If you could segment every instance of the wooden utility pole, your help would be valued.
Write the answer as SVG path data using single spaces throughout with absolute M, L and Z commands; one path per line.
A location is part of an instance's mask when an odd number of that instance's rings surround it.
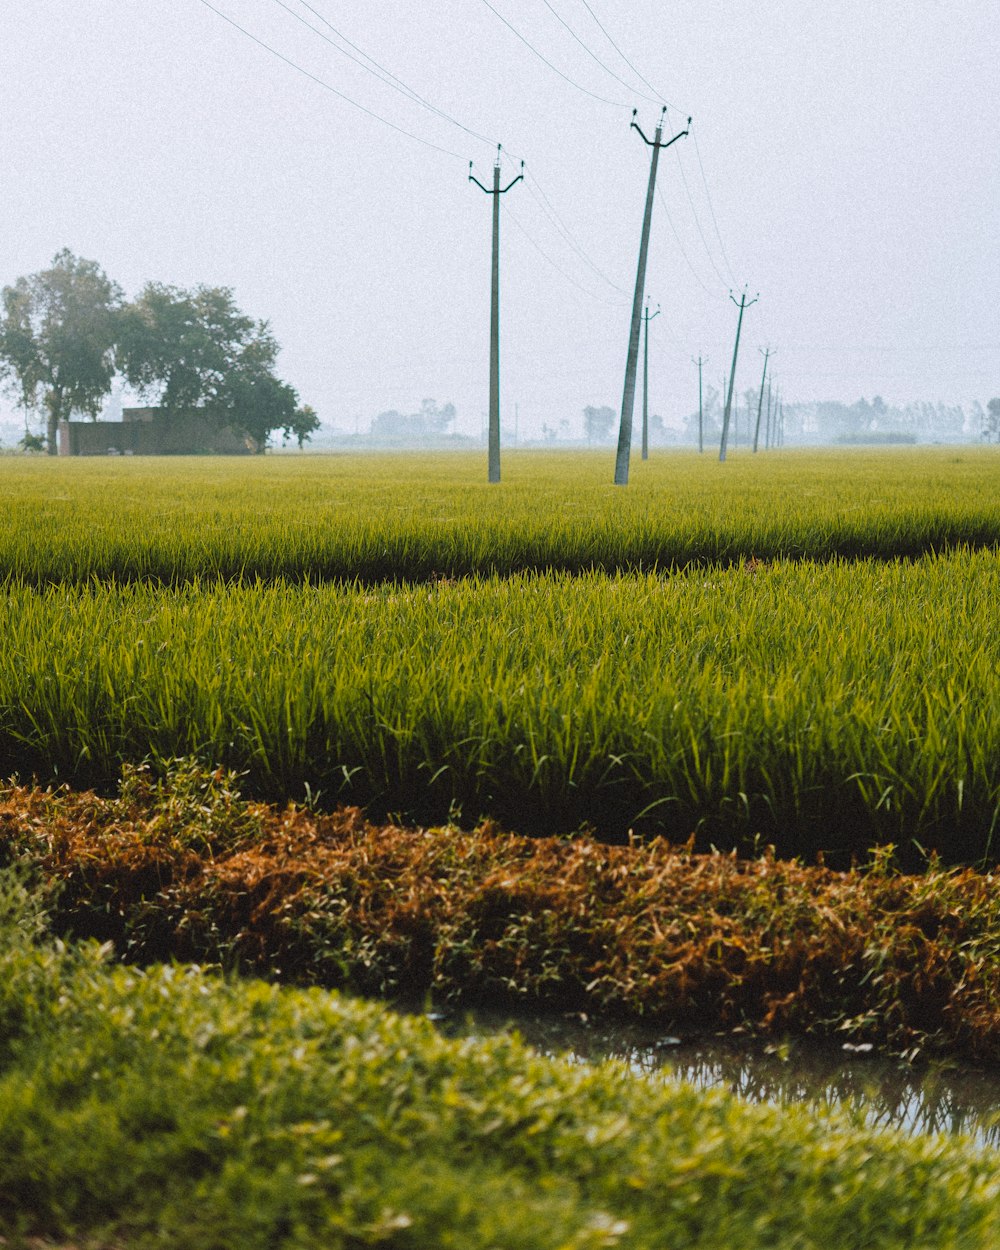
M 492 232 L 492 266 L 489 409 L 488 455 L 488 481 L 497 484 L 500 480 L 500 412 L 499 389 L 499 197 L 508 191 L 523 178 L 523 172 L 516 177 L 504 188 L 500 189 L 500 145 L 493 170 L 493 189 L 485 187 L 473 174 L 471 160 L 469 167 L 469 181 L 475 182 L 480 189 L 493 197 Z
M 627 485 L 628 481 L 639 335 L 649 237 L 659 151 L 668 147 L 690 132 L 684 130 L 665 143 L 661 142 L 663 119 L 666 109 L 664 105 L 652 142 L 647 138 L 635 120 L 637 110 L 633 110 L 631 129 L 635 129 L 646 144 L 653 149 L 651 160 L 632 311 L 614 481 L 615 485 Z
M 738 303 L 739 315 L 732 364 L 729 379 L 727 397 L 723 418 L 723 426 L 720 447 L 719 462 L 725 461 L 731 411 L 733 390 L 735 377 L 743 314 L 746 308 L 757 302 L 759 295 L 748 303 L 745 288 Z M 735 305 L 736 301 L 730 291 L 730 297 Z
M 757 453 L 760 430 L 761 414 L 765 382 L 769 357 L 773 353 L 770 348 L 762 350 L 764 358 L 764 363 L 758 405 L 752 452 Z M 770 391 L 769 389 L 768 416 L 768 429 L 770 424 Z M 768 441 L 765 437 L 765 446 Z
M 648 460 L 648 329 L 649 321 L 660 314 L 659 304 L 655 313 L 650 314 L 647 302 L 644 318 L 644 364 L 643 387 L 642 451 L 641 456 L 642 460 Z
M 699 410 L 698 439 L 699 453 L 703 453 L 704 449 L 704 429 L 703 406 L 702 373 L 703 364 L 708 363 L 699 356 L 697 360 L 692 359 L 692 363 L 696 364 L 698 368 Z

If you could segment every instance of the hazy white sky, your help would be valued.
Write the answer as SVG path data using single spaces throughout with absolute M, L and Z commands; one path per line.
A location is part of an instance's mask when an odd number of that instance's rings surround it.
M 647 96 L 664 93 L 671 134 L 692 114 L 695 132 L 662 156 L 646 289 L 663 314 L 651 327 L 651 407 L 673 423 L 697 403 L 695 354 L 707 354 L 710 382 L 727 370 L 736 315 L 727 293 L 746 282 L 761 301 L 746 314 L 739 387 L 759 379 L 758 346 L 774 346 L 774 372 L 789 398 L 984 400 L 1000 391 L 1000 8 L 996 0 L 841 0 L 825 5 L 779 0 L 767 5 L 706 0 L 449 0 L 373 3 L 344 0 L 214 0 L 210 3 L 327 86 L 271 55 L 199 0 L 1 0 L 0 5 L 0 285 L 45 266 L 61 246 L 98 261 L 132 295 L 148 280 L 232 285 L 242 306 L 271 322 L 282 347 L 281 372 L 328 423 L 350 428 L 391 406 L 409 412 L 427 395 L 458 405 L 461 429 L 476 430 L 487 405 L 490 200 L 466 181 L 470 157 L 488 182 L 495 141 L 527 165 L 527 179 L 503 198 L 501 304 L 502 401 L 505 421 L 519 403 L 522 429 L 567 419 L 576 430 L 584 404 L 619 405 L 649 151 L 628 127 L 632 107 L 650 136 L 660 109 Z M 388 86 L 344 55 L 324 20 L 432 105 L 484 138 L 480 139 Z M 341 93 L 444 152 L 394 131 L 334 94 Z M 501 13 L 556 69 L 546 66 L 496 15 Z M 601 33 L 596 17 L 655 94 Z

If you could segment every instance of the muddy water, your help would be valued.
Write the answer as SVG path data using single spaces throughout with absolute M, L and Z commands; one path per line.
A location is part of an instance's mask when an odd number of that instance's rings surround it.
M 609 1058 L 621 1059 L 637 1072 L 662 1074 L 706 1088 L 723 1087 L 748 1100 L 778 1104 L 801 1103 L 852 1108 L 873 1125 L 916 1133 L 969 1134 L 982 1144 L 1000 1149 L 1000 1069 L 983 1070 L 940 1063 L 915 1067 L 882 1057 L 873 1050 L 853 1050 L 797 1040 L 775 1045 L 736 1045 L 731 1039 L 711 1038 L 683 1039 L 639 1025 L 587 1020 L 584 1016 L 479 1012 L 440 1021 L 449 1034 L 488 1035 L 513 1030 L 536 1049 L 587 1063 Z

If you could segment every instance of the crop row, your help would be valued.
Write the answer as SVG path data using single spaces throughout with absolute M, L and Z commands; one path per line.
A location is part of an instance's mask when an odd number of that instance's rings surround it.
M 51 907 L 56 931 L 108 941 L 130 962 L 179 959 L 416 1003 L 514 1004 L 638 1017 L 677 1030 L 752 1030 L 775 1037 L 808 1034 L 873 1045 L 913 1058 L 933 1054 L 995 1063 L 1000 1057 L 1000 896 L 992 875 L 931 865 L 913 876 L 896 873 L 882 852 L 868 866 L 843 873 L 764 855 L 750 860 L 716 852 L 700 855 L 662 842 L 611 848 L 588 839 L 521 838 L 486 827 L 468 832 L 372 825 L 351 808 L 328 815 L 245 803 L 224 770 L 202 770 L 188 761 L 175 763 L 165 779 L 154 780 L 148 769 L 128 769 L 116 798 L 12 787 L 0 792 L 0 859 L 27 865 L 58 885 Z
M 955 861 L 995 856 L 1000 794 L 1000 637 L 992 624 L 1000 597 L 1000 556 L 966 552 L 909 563 L 790 563 L 663 575 L 520 576 L 364 590 L 319 586 L 54 587 L 44 590 L 9 585 L 0 595 L 0 757 L 9 772 L 112 786 L 123 762 L 191 756 L 246 772 L 255 794 L 277 799 L 310 795 L 424 822 L 492 817 L 521 832 L 563 832 L 588 824 L 610 839 L 629 831 L 731 846 L 759 836 L 794 855 L 824 851 L 845 860 L 876 842 L 919 843 Z
M 38 585 L 99 579 L 175 584 L 197 578 L 380 582 L 529 570 L 644 569 L 735 563 L 745 558 L 911 557 L 964 545 L 995 548 L 1000 542 L 999 458 L 992 449 L 929 449 L 874 453 L 789 453 L 768 457 L 739 456 L 722 466 L 711 457 L 680 453 L 637 464 L 627 491 L 610 485 L 607 457 L 594 454 L 527 454 L 510 458 L 500 486 L 486 485 L 480 456 L 271 458 L 258 462 L 207 460 L 0 461 L 0 579 L 15 578 Z
M 589 1069 L 535 1056 L 514 1039 L 455 1042 L 438 1037 L 429 1024 L 326 993 L 223 980 L 193 967 L 119 968 L 103 967 L 97 947 L 48 942 L 22 893 L 0 875 L 0 1234 L 21 1245 L 34 1235 L 59 1243 L 262 1250 L 365 1246 L 534 1250 L 635 1250 L 791 1247 L 988 1250 L 999 1237 L 997 1155 L 945 1137 L 906 1138 L 810 1109 L 744 1106 L 731 1096 L 637 1077 L 621 1064 Z

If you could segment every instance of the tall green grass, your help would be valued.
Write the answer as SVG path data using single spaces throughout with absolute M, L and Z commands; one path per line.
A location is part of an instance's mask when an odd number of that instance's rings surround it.
M 1000 638 L 994 624 L 1000 596 L 1000 556 L 964 552 L 912 562 L 795 562 L 657 575 L 523 575 L 404 587 L 188 585 L 167 591 L 140 585 L 36 589 L 9 585 L 0 594 L 0 760 L 7 771 L 113 786 L 123 761 L 191 755 L 248 771 L 251 791 L 277 799 L 321 791 L 323 802 L 349 801 L 421 821 L 492 816 L 519 830 L 557 832 L 589 824 L 613 839 L 635 830 L 729 846 L 759 834 L 791 853 L 863 853 L 872 842 L 919 843 L 953 860 L 995 857 L 1000 794 Z
M 96 947 L 47 943 L 23 900 L 0 876 L 0 1235 L 13 1245 L 76 1244 L 216 1250 L 350 1250 L 361 1246 L 442 1250 L 664 1250 L 792 1250 L 990 1250 L 1000 1239 L 997 1154 L 963 1140 L 875 1131 L 848 1117 L 812 1109 L 748 1106 L 729 1095 L 637 1076 L 620 1063 L 592 1068 L 538 1057 L 516 1040 L 447 1041 L 427 1023 L 331 994 L 219 979 L 192 967 L 109 968 Z
M 174 584 L 195 578 L 381 581 L 528 570 L 634 569 L 781 557 L 908 557 L 961 545 L 995 547 L 1000 541 L 1000 455 L 991 448 L 909 448 L 896 450 L 738 454 L 722 466 L 711 454 L 661 453 L 635 465 L 628 490 L 612 487 L 609 452 L 508 454 L 500 487 L 487 485 L 482 455 L 278 457 L 235 461 L 222 458 L 61 460 L 0 459 L 0 579 L 13 577 L 39 585 L 102 578 Z

